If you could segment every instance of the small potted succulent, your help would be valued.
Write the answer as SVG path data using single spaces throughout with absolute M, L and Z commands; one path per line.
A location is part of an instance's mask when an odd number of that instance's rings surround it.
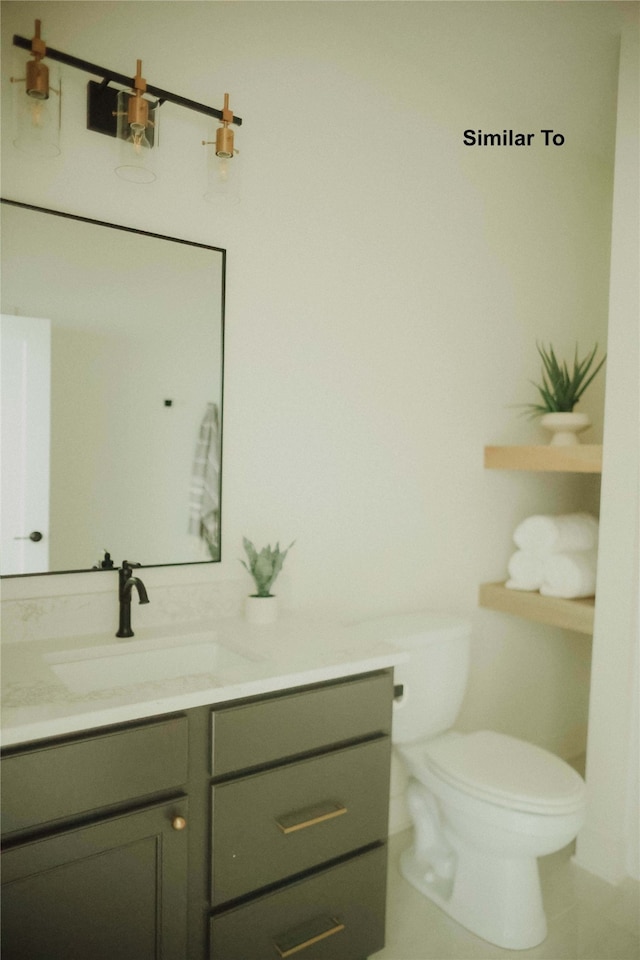
M 274 548 L 268 545 L 258 552 L 251 541 L 243 536 L 243 545 L 249 561 L 240 561 L 253 578 L 256 586 L 256 592 L 248 597 L 246 603 L 246 618 L 253 623 L 269 623 L 275 621 L 277 617 L 277 597 L 270 592 L 273 584 L 281 570 L 288 552 L 294 544 L 295 540 L 282 552 L 277 542 Z
M 577 434 L 591 425 L 587 414 L 574 411 L 576 405 L 605 362 L 606 354 L 592 371 L 598 347 L 597 343 L 583 358 L 579 360 L 577 343 L 571 372 L 566 362 L 559 362 L 551 344 L 548 349 L 536 343 L 543 365 L 541 384 L 531 381 L 540 394 L 539 402 L 524 405 L 530 417 L 540 417 L 541 425 L 552 432 L 551 445 L 567 445 L 579 442 Z

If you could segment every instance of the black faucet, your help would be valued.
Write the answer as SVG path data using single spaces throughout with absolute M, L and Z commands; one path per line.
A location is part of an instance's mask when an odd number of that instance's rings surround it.
M 131 626 L 131 593 L 134 586 L 138 590 L 139 604 L 148 604 L 149 600 L 145 586 L 138 577 L 133 576 L 133 568 L 142 566 L 138 563 L 134 563 L 124 560 L 119 571 L 119 628 L 115 636 L 121 638 L 129 638 L 135 636 Z

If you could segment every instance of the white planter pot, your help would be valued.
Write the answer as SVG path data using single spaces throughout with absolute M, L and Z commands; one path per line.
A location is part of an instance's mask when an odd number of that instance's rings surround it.
M 261 597 L 256 595 L 252 595 L 246 598 L 245 609 L 245 616 L 248 622 L 255 624 L 267 624 L 275 622 L 278 616 L 278 604 L 277 597 L 273 595 L 266 597 Z
M 551 445 L 559 445 L 563 446 L 576 444 L 580 442 L 577 434 L 588 428 L 591 424 L 589 417 L 585 414 L 577 412 L 567 412 L 563 413 L 548 413 L 541 417 L 540 425 L 552 432 Z

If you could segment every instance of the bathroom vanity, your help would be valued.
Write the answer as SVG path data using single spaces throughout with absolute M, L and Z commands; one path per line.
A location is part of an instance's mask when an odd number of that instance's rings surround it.
M 304 649 L 290 655 L 288 672 L 283 663 L 287 639 L 275 636 L 272 644 L 265 640 L 259 659 L 248 660 L 243 677 L 228 668 L 226 678 L 203 680 L 200 691 L 176 692 L 179 681 L 155 682 L 143 698 L 144 682 L 127 692 L 112 690 L 110 711 L 107 692 L 71 693 L 51 705 L 51 737 L 23 739 L 34 727 L 24 722 L 29 710 L 16 711 L 22 720 L 4 731 L 11 743 L 2 753 L 3 915 L 2 950 L 6 960 L 60 960 L 90 956 L 94 960 L 261 960 L 298 955 L 315 960 L 362 960 L 383 947 L 384 933 L 393 664 L 404 656 L 396 649 L 349 650 L 344 644 L 315 648 L 303 670 Z M 88 726 L 87 700 L 96 705 L 96 726 Z M 105 723 L 129 710 L 131 718 Z M 36 705 L 41 724 L 44 707 Z

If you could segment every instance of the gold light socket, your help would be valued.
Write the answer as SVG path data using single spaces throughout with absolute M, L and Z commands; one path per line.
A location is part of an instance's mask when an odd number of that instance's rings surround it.
M 146 80 L 141 76 L 142 60 L 137 60 L 137 68 L 133 86 L 135 90 L 135 94 L 129 98 L 127 119 L 133 130 L 147 128 L 148 122 L 148 101 L 142 97 L 142 93 L 146 91 Z
M 27 95 L 35 99 L 44 100 L 49 98 L 49 70 L 47 66 L 37 59 L 28 61 L 26 65 L 26 91 Z
M 216 131 L 216 156 L 222 159 L 229 159 L 233 157 L 234 153 L 234 135 L 233 131 L 228 125 L 233 122 L 234 116 L 233 112 L 229 109 L 229 94 L 225 92 L 222 114 L 222 126 Z
M 142 128 L 146 128 L 148 124 L 148 102 L 138 93 L 129 97 L 127 113 L 127 120 L 133 129 Z
M 219 128 L 216 132 L 216 156 L 225 159 L 232 158 L 234 154 L 234 131 L 225 125 Z
M 46 46 L 41 37 L 41 20 L 35 20 L 35 33 L 31 43 L 31 51 L 34 58 L 26 63 L 26 74 L 25 91 L 27 95 L 34 99 L 44 100 L 49 98 L 49 68 L 41 62 L 42 57 L 46 56 Z

